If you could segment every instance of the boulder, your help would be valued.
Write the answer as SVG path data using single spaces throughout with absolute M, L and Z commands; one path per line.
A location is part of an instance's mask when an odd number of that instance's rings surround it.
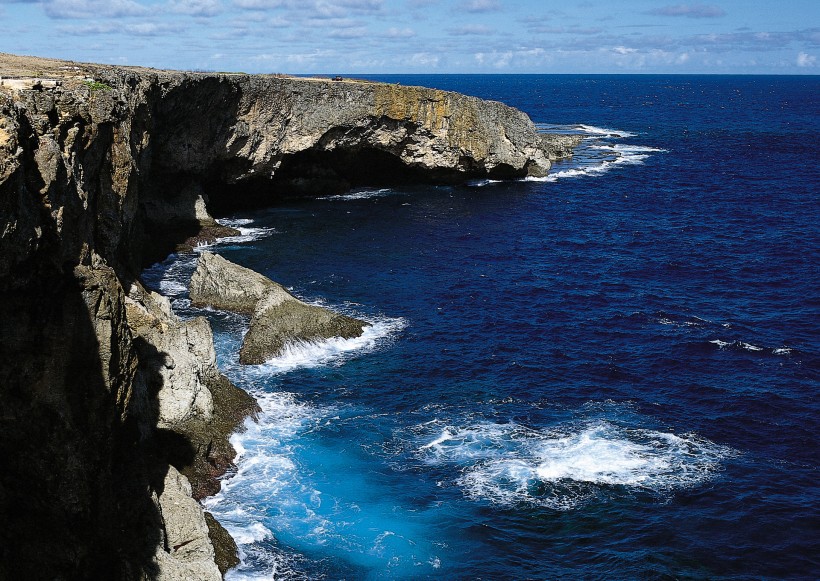
M 307 304 L 293 296 L 281 285 L 254 271 L 235 264 L 217 255 L 207 252 L 202 252 L 190 285 L 190 299 L 195 306 L 206 306 L 252 315 L 250 326 L 240 351 L 240 364 L 259 364 L 282 353 L 288 343 L 309 342 L 336 337 L 347 338 L 359 337 L 369 323 L 333 312 L 325 308 Z
M 190 284 L 189 293 L 192 304 L 198 307 L 210 307 L 245 314 L 253 314 L 257 303 L 266 294 L 271 293 L 291 296 L 283 287 L 264 276 L 250 269 L 235 264 L 218 255 L 208 252 L 202 252 L 197 263 L 197 267 Z
M 364 329 L 369 323 L 300 301 L 288 293 L 284 296 L 276 291 L 267 294 L 258 302 L 252 318 L 251 323 L 240 350 L 240 364 L 260 364 L 283 353 L 288 344 L 314 341 L 336 337 L 348 339 L 361 336 Z

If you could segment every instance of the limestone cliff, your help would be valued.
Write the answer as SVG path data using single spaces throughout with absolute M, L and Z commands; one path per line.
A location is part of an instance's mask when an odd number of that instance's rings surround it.
M 0 55 L 0 303 L 0 545 L 0 579 L 204 579 L 218 577 L 214 554 L 224 570 L 231 562 L 230 545 L 213 519 L 205 519 L 195 499 L 214 492 L 233 455 L 226 438 L 256 407 L 251 398 L 230 384 L 215 368 L 211 331 L 205 320 L 179 321 L 163 298 L 145 290 L 137 280 L 141 265 L 193 237 L 221 234 L 209 212 L 251 204 L 270 204 L 280 197 L 343 189 L 357 184 L 423 180 L 446 181 L 482 176 L 507 177 L 544 174 L 552 158 L 566 154 L 571 142 L 541 137 L 524 114 L 503 105 L 445 92 L 372 83 L 238 75 L 208 75 L 107 67 Z

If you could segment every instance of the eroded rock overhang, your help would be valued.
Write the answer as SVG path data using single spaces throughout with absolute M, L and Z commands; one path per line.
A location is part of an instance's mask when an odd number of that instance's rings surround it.
M 279 196 L 312 195 L 342 191 L 354 186 L 428 182 L 445 183 L 474 178 L 509 178 L 546 175 L 553 159 L 565 156 L 572 147 L 572 136 L 560 144 L 539 134 L 526 114 L 504 104 L 439 90 L 360 81 L 265 76 L 176 74 L 156 77 L 153 107 L 153 174 L 182 190 L 190 180 L 199 181 L 217 207 L 232 203 L 262 205 Z M 115 84 L 128 84 L 129 80 L 114 76 L 108 80 Z

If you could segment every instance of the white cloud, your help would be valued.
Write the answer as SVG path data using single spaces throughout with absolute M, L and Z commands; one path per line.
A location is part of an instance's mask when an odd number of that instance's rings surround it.
M 457 9 L 475 13 L 497 11 L 501 10 L 501 3 L 497 0 L 464 0 L 458 4 Z
M 362 13 L 377 13 L 381 11 L 385 0 L 231 0 L 234 6 L 241 9 L 263 11 L 283 9 L 287 11 L 295 17 L 299 15 L 303 18 L 342 18 L 348 16 L 351 12 Z
M 685 4 L 667 6 L 651 10 L 649 13 L 654 15 L 680 17 L 695 18 L 712 18 L 725 16 L 726 12 L 719 7 L 710 5 L 696 4 L 689 5 Z
M 354 28 L 350 28 L 334 29 L 326 35 L 328 38 L 343 39 L 359 39 L 368 36 L 368 32 L 366 28 L 362 27 L 356 27 Z
M 50 18 L 65 19 L 78 19 L 108 17 L 114 18 L 145 15 L 149 13 L 148 8 L 132 0 L 54 0 L 44 4 L 46 13 Z
M 400 29 L 395 27 L 390 27 L 384 35 L 387 38 L 401 39 L 402 38 L 410 38 L 416 36 L 416 32 L 409 28 Z
M 427 52 L 420 52 L 412 55 L 409 60 L 410 66 L 438 67 L 441 58 L 438 55 Z
M 796 61 L 797 67 L 814 67 L 817 62 L 817 57 L 808 54 L 804 52 L 800 52 L 797 57 Z
M 169 4 L 169 11 L 176 13 L 204 17 L 211 17 L 218 14 L 223 10 L 218 0 L 172 0 Z
M 185 27 L 177 24 L 169 23 L 145 22 L 138 22 L 136 23 L 117 24 L 111 23 L 95 23 L 84 25 L 58 27 L 59 31 L 66 34 L 77 36 L 103 35 L 110 34 L 122 34 L 134 36 L 160 36 L 172 33 L 179 33 L 185 31 Z
M 240 8 L 255 10 L 266 10 L 284 7 L 285 3 L 280 0 L 233 0 L 234 5 Z

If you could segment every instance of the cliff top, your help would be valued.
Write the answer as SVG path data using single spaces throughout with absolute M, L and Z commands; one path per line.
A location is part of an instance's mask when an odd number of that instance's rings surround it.
M 18 55 L 0 52 L 0 79 L 8 80 L 57 80 L 70 86 L 72 82 L 82 82 L 96 79 L 105 73 L 115 70 L 124 70 L 142 74 L 209 76 L 239 76 L 272 77 L 295 79 L 306 81 L 323 82 L 364 83 L 373 84 L 375 81 L 337 77 L 306 77 L 282 74 L 250 74 L 242 72 L 202 71 L 190 71 L 166 69 L 155 69 L 150 67 L 115 65 L 96 63 L 89 63 L 32 56 Z

